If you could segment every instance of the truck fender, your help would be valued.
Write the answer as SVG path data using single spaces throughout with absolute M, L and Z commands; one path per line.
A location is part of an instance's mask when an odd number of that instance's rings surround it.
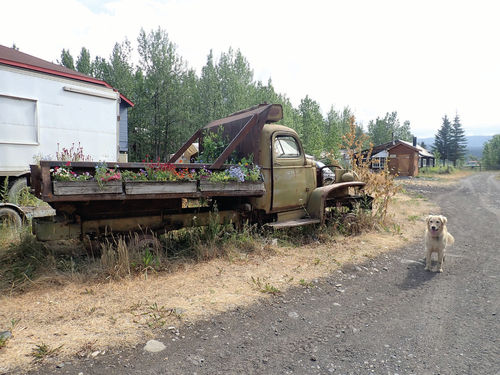
M 346 192 L 349 187 L 358 187 L 362 188 L 367 184 L 359 181 L 354 181 L 352 182 L 345 182 L 319 187 L 313 190 L 307 204 L 307 211 L 312 219 L 319 219 L 321 224 L 324 224 L 325 220 L 325 203 L 327 199 L 333 197 L 337 196 L 341 197 L 346 195 Z

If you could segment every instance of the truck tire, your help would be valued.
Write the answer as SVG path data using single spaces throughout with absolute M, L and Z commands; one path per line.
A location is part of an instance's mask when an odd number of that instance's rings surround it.
M 5 224 L 14 226 L 16 228 L 20 228 L 22 225 L 22 219 L 18 212 L 15 210 L 11 208 L 7 207 L 0 207 L 0 224 Z
M 11 203 L 17 204 L 18 197 L 21 190 L 27 186 L 27 181 L 25 177 L 20 177 L 22 178 L 17 178 L 12 184 L 9 189 L 8 196 L 8 202 Z

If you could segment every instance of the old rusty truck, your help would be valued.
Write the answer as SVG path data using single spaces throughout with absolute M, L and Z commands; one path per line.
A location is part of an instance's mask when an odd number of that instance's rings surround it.
M 338 168 L 334 169 L 336 182 L 323 186 L 322 172 L 311 159 L 307 157 L 297 132 L 283 125 L 276 124 L 284 115 L 280 104 L 261 104 L 212 122 L 197 131 L 186 142 L 168 161 L 169 168 L 193 172 L 206 171 L 222 171 L 231 168 L 230 156 L 253 158 L 253 164 L 260 166 L 260 180 L 252 182 L 210 182 L 201 178 L 185 181 L 162 182 L 154 181 L 131 181 L 123 178 L 119 181 L 107 182 L 104 187 L 87 185 L 93 181 L 54 181 L 54 168 L 64 166 L 64 162 L 52 161 L 41 161 L 40 165 L 31 166 L 32 186 L 36 195 L 56 210 L 56 216 L 33 219 L 33 230 L 39 240 L 50 240 L 87 237 L 97 239 L 112 233 L 164 232 L 194 225 L 206 225 L 212 212 L 217 206 L 219 220 L 231 221 L 236 225 L 246 222 L 270 226 L 276 228 L 325 223 L 331 210 L 340 207 L 351 207 L 358 203 L 370 206 L 372 201 L 364 193 L 365 182 L 353 181 L 353 174 Z M 214 160 L 201 162 L 193 155 L 187 154 L 188 150 L 195 150 L 201 155 L 206 147 L 207 137 L 216 131 L 228 140 L 222 151 Z M 147 163 L 107 163 L 111 168 L 138 173 L 147 168 Z M 96 162 L 72 162 L 71 167 L 74 173 L 95 173 Z

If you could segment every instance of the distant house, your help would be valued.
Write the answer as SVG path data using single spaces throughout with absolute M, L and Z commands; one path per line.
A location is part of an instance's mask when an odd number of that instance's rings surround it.
M 21 52 L 17 50 L 0 45 L 0 176 L 25 177 L 29 172 L 29 165 L 36 156 L 50 156 L 54 159 L 59 147 L 70 148 L 73 144 L 82 146 L 84 153 L 96 161 L 126 161 L 128 148 L 127 131 L 127 109 L 133 106 L 133 103 L 105 82 L 64 67 Z
M 435 166 L 435 157 L 422 147 L 416 144 L 416 137 L 412 143 L 401 140 L 396 140 L 380 145 L 374 146 L 372 150 L 371 161 L 371 168 L 374 170 L 381 170 L 387 167 L 392 174 L 396 174 L 402 176 L 417 176 L 419 168 L 429 166 Z M 365 149 L 364 154 L 369 152 Z

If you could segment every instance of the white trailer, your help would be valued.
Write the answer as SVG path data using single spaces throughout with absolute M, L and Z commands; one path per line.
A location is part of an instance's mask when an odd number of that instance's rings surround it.
M 0 180 L 9 175 L 10 187 L 9 196 L 14 196 L 21 187 L 26 185 L 26 179 L 29 174 L 29 165 L 41 158 L 56 160 L 56 153 L 64 148 L 81 147 L 84 153 L 94 161 L 126 161 L 127 143 L 127 108 L 133 105 L 130 101 L 106 83 L 66 68 L 0 45 Z

